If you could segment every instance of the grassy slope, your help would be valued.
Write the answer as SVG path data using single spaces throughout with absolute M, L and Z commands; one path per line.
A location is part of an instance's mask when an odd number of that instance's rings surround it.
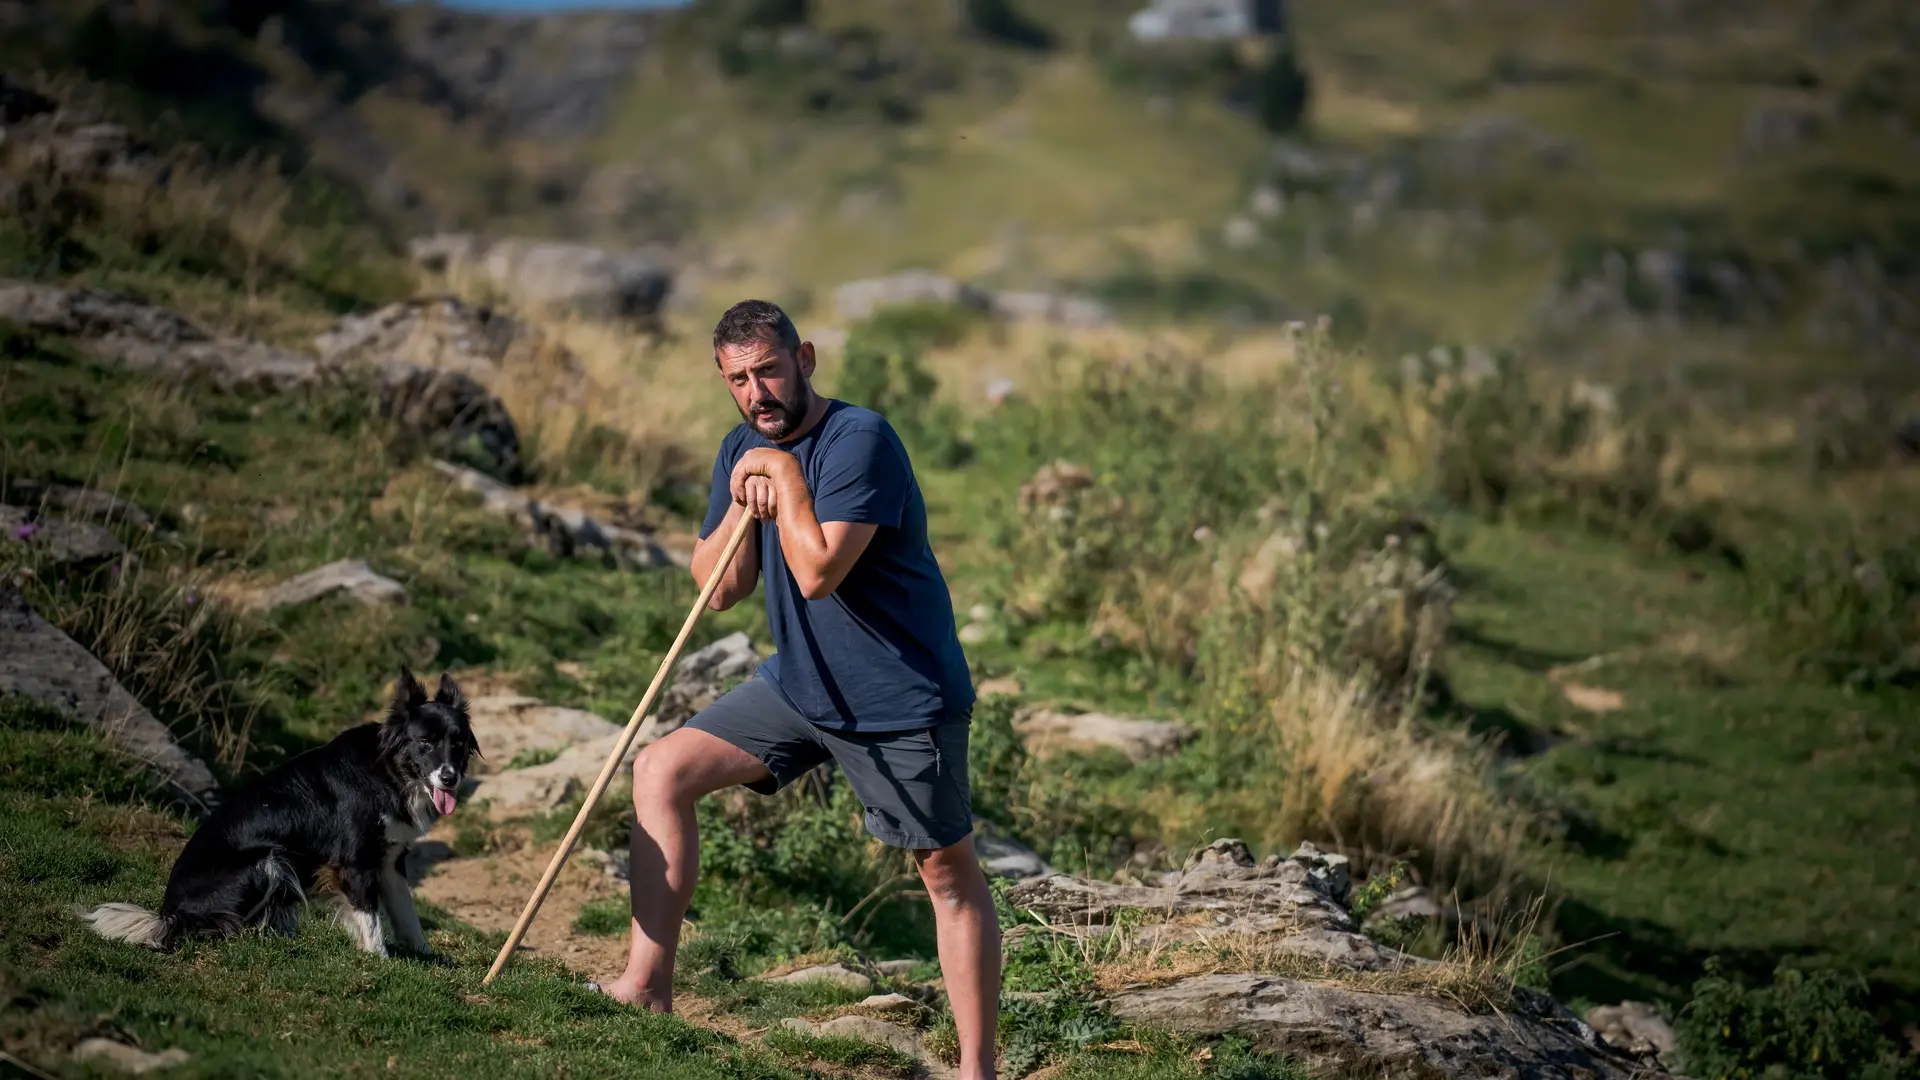
M 1901 993 L 1912 993 L 1920 973 L 1914 938 L 1889 918 L 1920 864 L 1915 770 L 1920 748 L 1911 725 L 1912 692 L 1854 693 L 1780 677 L 1746 640 L 1753 626 L 1736 578 L 1722 569 L 1669 559 L 1624 560 L 1616 548 L 1575 534 L 1484 528 L 1467 532 L 1457 554 L 1468 585 L 1461 611 L 1462 641 L 1447 665 L 1456 692 L 1490 716 L 1566 740 L 1520 767 L 1577 808 L 1563 849 L 1539 855 L 1533 872 L 1568 896 L 1557 916 L 1568 941 L 1607 938 L 1569 956 L 1560 983 L 1570 993 L 1600 1001 L 1641 994 L 1676 997 L 1710 952 L 1761 969 L 1786 956 L 1855 970 Z M 1566 700 L 1563 682 L 1614 690 L 1625 698 L 1618 712 L 1585 712 Z M 1555 679 L 1549 671 L 1595 658 L 1598 665 Z

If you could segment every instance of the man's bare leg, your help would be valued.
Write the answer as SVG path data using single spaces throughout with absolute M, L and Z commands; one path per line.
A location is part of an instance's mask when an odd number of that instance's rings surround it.
M 721 789 L 769 777 L 770 773 L 756 757 L 705 731 L 682 728 L 645 747 L 634 762 L 633 796 L 636 818 L 630 849 L 630 884 L 633 915 L 629 956 L 624 974 L 601 989 L 612 997 L 660 1012 L 671 1012 L 674 963 L 683 919 L 693 893 L 698 873 L 699 838 L 694 805 L 698 798 Z
M 959 1080 L 994 1080 L 996 1029 L 1001 977 L 1001 941 L 994 901 L 969 837 L 944 849 L 913 851 L 936 916 L 938 951 L 946 989 L 955 1019 L 960 1052 Z

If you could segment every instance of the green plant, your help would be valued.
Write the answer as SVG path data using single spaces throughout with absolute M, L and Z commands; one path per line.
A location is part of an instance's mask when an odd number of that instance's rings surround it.
M 883 414 L 917 458 L 937 467 L 953 467 L 967 462 L 972 450 L 961 436 L 958 410 L 951 404 L 935 401 L 938 380 L 921 362 L 925 349 L 952 343 L 964 335 L 978 315 L 961 305 L 905 305 L 882 311 L 852 328 L 846 342 L 836 396 Z
M 1746 579 L 1756 616 L 1778 654 L 1797 667 L 1854 685 L 1910 683 L 1920 678 L 1920 564 L 1915 535 L 1898 521 L 1885 520 L 1860 527 L 1828 528 L 1824 535 L 1785 534 L 1756 547 Z
M 808 1034 L 784 1027 L 777 1027 L 766 1034 L 765 1042 L 768 1047 L 791 1057 L 806 1061 L 821 1061 L 848 1068 L 868 1067 L 878 1069 L 888 1075 L 904 1077 L 911 1074 L 917 1063 L 911 1056 L 889 1046 L 850 1037 Z
M 1828 970 L 1803 971 L 1780 965 L 1767 986 L 1750 985 L 1724 974 L 1717 961 L 1709 961 L 1706 976 L 1693 985 L 1691 999 L 1676 1016 L 1675 1029 L 1686 1071 L 1705 1080 L 1767 1080 L 1776 1076 L 1817 1080 L 1897 1080 L 1920 1074 L 1912 1057 L 1902 1055 L 1880 1031 L 1864 1005 L 1866 985 L 1861 977 Z

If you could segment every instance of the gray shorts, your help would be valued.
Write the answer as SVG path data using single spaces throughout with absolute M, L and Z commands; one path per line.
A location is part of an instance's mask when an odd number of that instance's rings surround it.
M 891 846 L 920 850 L 946 847 L 966 837 L 973 830 L 967 767 L 969 722 L 950 722 L 915 730 L 850 734 L 821 728 L 796 711 L 764 677 L 757 676 L 736 687 L 688 720 L 685 726 L 711 734 L 757 757 L 773 776 L 743 786 L 769 796 L 828 760 L 836 762 L 865 809 L 865 827 L 874 837 Z

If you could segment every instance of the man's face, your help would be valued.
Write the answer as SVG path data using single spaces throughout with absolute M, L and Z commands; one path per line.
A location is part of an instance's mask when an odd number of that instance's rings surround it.
M 809 381 L 815 363 L 811 342 L 802 342 L 797 354 L 790 353 L 775 342 L 754 342 L 720 347 L 715 358 L 743 419 L 768 440 L 779 442 L 791 435 L 803 421 L 814 400 Z

